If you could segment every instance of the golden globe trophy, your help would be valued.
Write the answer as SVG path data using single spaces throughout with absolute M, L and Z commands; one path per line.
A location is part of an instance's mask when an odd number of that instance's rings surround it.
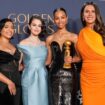
M 65 47 L 64 58 L 66 57 L 70 57 L 70 49 L 71 41 L 70 40 L 66 40 L 64 43 Z M 66 69 L 70 69 L 71 68 L 71 64 L 69 63 L 64 63 L 63 68 Z

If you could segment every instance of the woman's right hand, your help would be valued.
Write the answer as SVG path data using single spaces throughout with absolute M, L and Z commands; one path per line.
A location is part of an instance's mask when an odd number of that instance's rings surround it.
M 70 56 L 66 56 L 65 58 L 64 56 L 64 62 L 67 63 L 72 63 L 72 59 L 74 59 Z
M 16 95 L 16 87 L 14 83 L 10 80 L 8 83 L 8 88 L 10 92 L 11 95 Z

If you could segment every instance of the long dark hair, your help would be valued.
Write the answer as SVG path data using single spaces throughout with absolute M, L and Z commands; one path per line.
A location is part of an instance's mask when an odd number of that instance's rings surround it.
M 13 23 L 11 19 L 5 18 L 4 18 L 0 20 L 0 34 L 1 36 L 1 31 L 4 27 L 6 23 L 6 22 L 10 22 Z
M 80 13 L 81 17 L 81 20 L 84 27 L 86 26 L 86 23 L 83 18 L 83 13 L 86 6 L 91 5 L 95 8 L 96 20 L 95 21 L 94 30 L 101 35 L 103 41 L 103 45 L 105 45 L 105 26 L 102 19 L 99 8 L 98 7 L 94 2 L 86 2 L 83 6 L 81 10 L 81 15 Z
M 46 26 L 44 21 L 40 16 L 36 16 L 36 14 L 34 17 L 34 15 L 30 18 L 29 22 L 29 26 L 31 24 L 34 19 L 36 19 L 40 20 L 42 24 L 41 28 L 42 30 L 40 34 L 38 35 L 39 39 L 44 40 L 42 39 L 46 36 L 44 35 L 47 35 Z M 28 27 L 27 33 L 30 34 L 31 33 Z

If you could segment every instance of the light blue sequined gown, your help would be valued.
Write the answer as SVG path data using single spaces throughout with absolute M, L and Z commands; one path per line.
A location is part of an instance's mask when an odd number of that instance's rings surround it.
M 47 48 L 43 45 L 31 46 L 33 45 L 18 45 L 18 48 L 23 52 L 23 56 L 24 68 L 22 75 L 22 90 L 23 96 L 22 94 L 23 98 L 23 105 L 48 105 L 48 93 L 47 78 L 48 76 L 47 71 L 45 66 L 45 62 L 47 54 Z

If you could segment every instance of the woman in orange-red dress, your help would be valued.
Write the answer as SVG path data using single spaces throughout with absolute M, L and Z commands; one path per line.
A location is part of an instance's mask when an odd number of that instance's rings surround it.
M 81 56 L 83 61 L 81 73 L 81 88 L 83 100 L 83 105 L 105 105 L 105 70 L 105 27 L 102 20 L 98 7 L 92 2 L 87 2 L 89 3 L 84 4 L 81 10 L 81 19 L 84 27 L 80 32 L 78 40 L 77 45 L 78 50 Z

